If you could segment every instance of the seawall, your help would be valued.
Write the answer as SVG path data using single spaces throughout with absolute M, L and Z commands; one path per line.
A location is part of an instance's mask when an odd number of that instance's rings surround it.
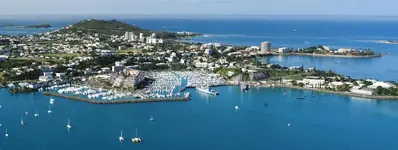
M 159 102 L 166 102 L 185 101 L 189 101 L 190 99 L 190 97 L 180 97 L 162 98 L 152 98 L 144 99 L 120 100 L 96 100 L 85 98 L 80 97 L 76 96 L 65 95 L 51 92 L 44 92 L 41 94 L 48 96 L 52 96 L 64 98 L 74 100 L 90 103 L 97 104 L 117 104 L 136 103 L 140 103 Z

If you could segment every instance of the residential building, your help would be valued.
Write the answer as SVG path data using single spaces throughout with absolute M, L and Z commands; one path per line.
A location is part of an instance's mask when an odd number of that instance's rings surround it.
M 271 43 L 267 41 L 263 41 L 265 42 L 261 42 L 261 52 L 264 53 L 272 51 L 271 50 Z

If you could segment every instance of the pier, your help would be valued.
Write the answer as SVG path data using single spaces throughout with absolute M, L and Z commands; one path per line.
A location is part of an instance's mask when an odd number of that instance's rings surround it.
M 118 104 L 135 103 L 139 103 L 158 102 L 164 102 L 183 101 L 189 101 L 190 99 L 190 97 L 188 93 L 187 96 L 182 97 L 178 97 L 160 98 L 155 98 L 141 99 L 123 100 L 96 100 L 85 98 L 80 97 L 76 96 L 65 95 L 52 92 L 44 92 L 41 94 L 48 96 L 52 96 L 64 98 L 85 102 L 96 104 Z

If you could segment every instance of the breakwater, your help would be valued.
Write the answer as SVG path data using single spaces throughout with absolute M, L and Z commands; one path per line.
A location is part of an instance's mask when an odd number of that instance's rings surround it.
M 139 103 L 158 102 L 164 102 L 183 101 L 189 101 L 190 99 L 189 94 L 186 95 L 188 96 L 183 97 L 179 97 L 161 98 L 155 98 L 141 99 L 123 100 L 109 100 L 105 101 L 101 100 L 96 100 L 85 98 L 80 97 L 76 96 L 65 95 L 52 92 L 44 92 L 41 94 L 48 96 L 52 96 L 64 98 L 85 102 L 96 104 L 118 104 L 135 103 Z

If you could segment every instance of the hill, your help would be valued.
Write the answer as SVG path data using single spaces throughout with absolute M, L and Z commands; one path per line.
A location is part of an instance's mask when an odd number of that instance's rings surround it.
M 145 35 L 143 36 L 148 36 L 152 34 L 152 33 L 156 33 L 157 37 L 160 38 L 170 39 L 183 37 L 181 36 L 176 33 L 160 31 L 154 31 L 143 29 L 139 27 L 115 20 L 100 20 L 91 19 L 87 20 L 84 20 L 65 28 L 61 29 L 60 32 L 65 33 L 74 33 L 78 32 L 89 33 L 97 33 L 111 35 L 124 35 L 125 32 L 133 32 L 136 34 L 142 33 Z

